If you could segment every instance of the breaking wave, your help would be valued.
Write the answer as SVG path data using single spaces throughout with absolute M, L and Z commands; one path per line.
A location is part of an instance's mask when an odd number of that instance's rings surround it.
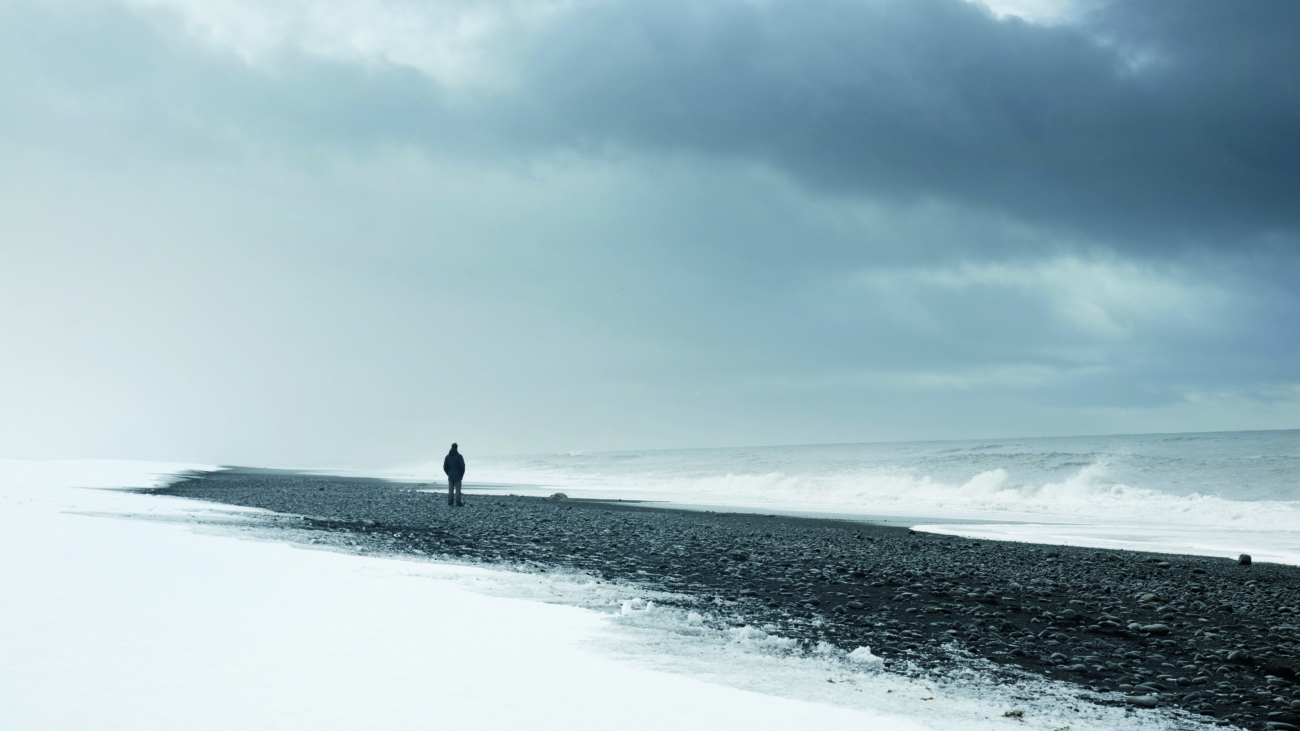
M 1010 513 L 1060 516 L 1080 519 L 1214 527 L 1238 530 L 1300 531 L 1300 431 L 1072 438 L 602 453 L 578 452 L 480 460 L 474 463 L 474 480 L 552 488 L 595 496 L 723 504 L 764 504 L 930 516 L 977 512 L 995 520 Z
M 695 499 L 746 500 L 905 511 L 936 513 L 951 511 L 979 511 L 1033 513 L 1094 519 L 1150 522 L 1256 530 L 1300 530 L 1300 503 L 1293 501 L 1244 501 L 1197 493 L 1178 495 L 1107 481 L 1104 462 L 1086 466 L 1061 482 L 1033 483 L 1015 482 L 1007 470 L 1000 468 L 979 472 L 963 483 L 942 482 L 927 476 L 890 475 L 823 477 L 799 477 L 776 472 L 761 475 L 737 474 L 673 481 L 658 485 L 644 484 L 648 489 L 681 494 Z

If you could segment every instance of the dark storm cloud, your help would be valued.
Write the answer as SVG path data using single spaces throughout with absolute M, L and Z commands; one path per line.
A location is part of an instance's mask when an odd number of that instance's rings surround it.
M 602 5 L 571 16 L 530 50 L 523 93 L 507 103 L 515 134 L 599 149 L 604 144 L 729 155 L 768 162 L 817 187 L 895 199 L 937 197 L 1001 211 L 1032 221 L 1066 225 L 1127 246 L 1155 246 L 1177 240 L 1232 242 L 1278 232 L 1292 244 L 1300 219 L 1300 43 L 1300 5 L 1288 2 L 1112 3 L 1065 27 L 1043 27 L 1012 18 L 999 20 L 980 7 L 956 0 L 880 3 L 818 1 L 791 3 L 731 3 L 637 2 Z
M 203 121 L 235 116 L 264 135 L 351 142 L 409 142 L 458 154 L 532 154 L 574 149 L 588 155 L 684 153 L 759 162 L 783 171 L 819 191 L 911 203 L 934 199 L 1069 231 L 1119 248 L 1155 250 L 1171 244 L 1295 246 L 1300 223 L 1300 43 L 1300 5 L 1288 2 L 1110 3 L 1054 28 L 996 16 L 963 0 L 748 2 L 636 1 L 579 5 L 536 27 L 507 26 L 484 46 L 494 62 L 511 67 L 509 90 L 480 94 L 472 102 L 453 104 L 441 84 L 399 64 L 358 64 L 282 53 L 270 74 L 248 73 L 197 54 L 180 54 L 181 69 L 158 73 L 159 57 L 178 51 L 117 21 L 105 30 L 130 41 L 105 69 L 47 67 L 43 73 L 86 74 L 131 73 L 130 59 L 155 69 L 145 80 L 176 109 Z

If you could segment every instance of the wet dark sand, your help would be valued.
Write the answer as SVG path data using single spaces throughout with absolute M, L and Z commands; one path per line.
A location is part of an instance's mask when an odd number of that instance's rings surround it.
M 566 567 L 681 594 L 683 606 L 705 606 L 739 624 L 777 624 L 779 633 L 811 645 L 824 640 L 849 650 L 864 644 L 891 662 L 909 661 L 925 668 L 961 661 L 963 651 L 1006 667 L 1027 670 L 1097 690 L 1123 690 L 1142 704 L 1179 707 L 1222 724 L 1287 731 L 1299 727 L 1300 567 L 1265 564 L 1242 566 L 1225 559 L 969 540 L 851 521 L 668 509 L 637 504 L 470 494 L 465 508 L 447 507 L 445 494 L 423 492 L 408 484 L 259 470 L 232 470 L 196 476 L 152 492 L 258 508 L 299 516 L 293 535 L 313 535 L 319 543 L 357 544 L 373 551 L 547 567 Z

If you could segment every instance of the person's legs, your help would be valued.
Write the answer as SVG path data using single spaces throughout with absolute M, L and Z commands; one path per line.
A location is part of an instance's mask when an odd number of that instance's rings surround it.
M 457 480 L 455 483 L 455 502 L 456 506 L 463 506 L 462 495 L 462 486 L 461 481 Z
M 455 506 L 456 488 L 460 485 L 455 479 L 449 479 L 448 506 Z

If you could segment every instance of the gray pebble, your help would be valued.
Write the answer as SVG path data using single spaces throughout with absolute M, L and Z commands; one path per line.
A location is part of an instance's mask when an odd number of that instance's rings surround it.
M 1158 700 L 1156 696 L 1152 695 L 1138 695 L 1134 696 L 1126 696 L 1125 700 L 1128 704 L 1139 707 L 1152 708 L 1157 706 Z

